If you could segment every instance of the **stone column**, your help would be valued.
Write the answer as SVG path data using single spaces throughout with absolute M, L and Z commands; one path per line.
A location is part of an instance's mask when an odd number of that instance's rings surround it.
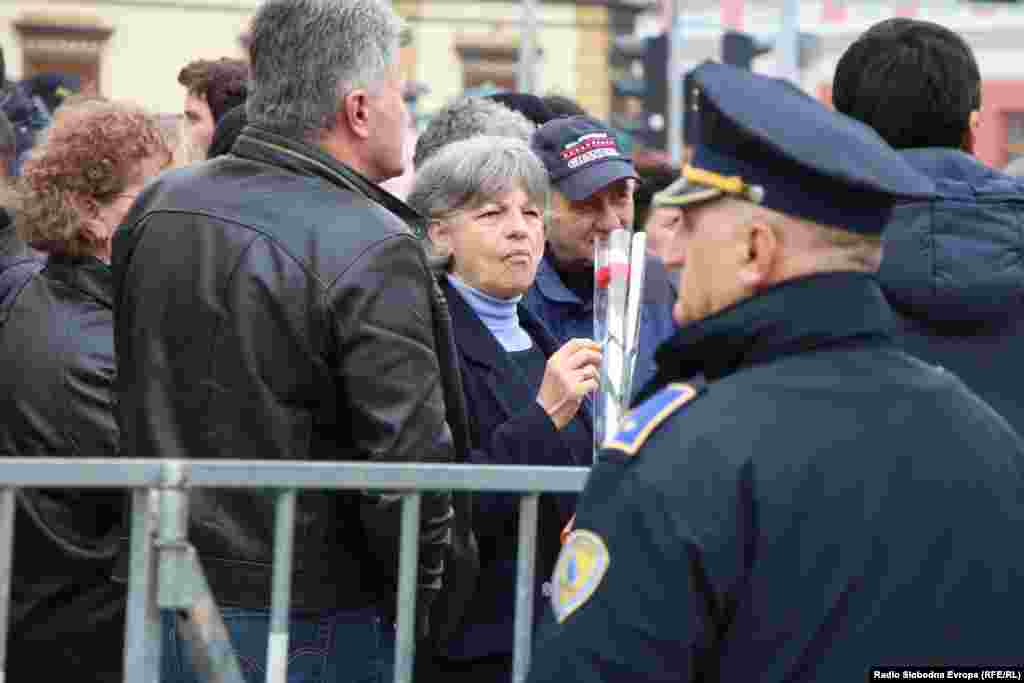
M 579 3 L 576 7 L 576 19 L 578 34 L 576 65 L 576 101 L 592 115 L 607 121 L 610 111 L 611 90 L 609 56 L 610 32 L 609 9 L 604 5 L 590 5 Z

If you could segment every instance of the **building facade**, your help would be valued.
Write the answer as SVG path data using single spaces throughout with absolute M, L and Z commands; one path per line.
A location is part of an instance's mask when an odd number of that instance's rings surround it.
M 64 0 L 0 0 L 0 45 L 4 47 L 8 76 L 19 78 L 50 70 L 78 74 L 108 97 L 133 100 L 159 112 L 178 112 L 182 105 L 182 92 L 175 79 L 180 68 L 194 59 L 244 56 L 241 39 L 258 0 L 96 0 L 87 3 Z M 430 86 L 419 107 L 429 113 L 466 89 L 484 86 L 515 88 L 521 6 L 514 0 L 506 2 L 451 0 L 395 0 L 395 8 L 409 23 L 411 39 L 402 56 L 405 75 Z M 610 15 L 607 1 L 539 2 L 539 92 L 571 96 L 597 116 L 607 116 L 609 106 L 608 53 Z
M 240 38 L 259 0 L 0 0 L 0 37 L 9 76 L 21 77 L 44 71 L 65 71 L 80 75 L 108 97 L 133 100 L 159 112 L 180 112 L 183 94 L 175 79 L 180 68 L 193 59 L 244 56 Z M 808 0 L 800 3 L 800 30 L 819 36 L 819 49 L 801 71 L 801 86 L 828 102 L 835 63 L 850 43 L 870 25 L 890 16 L 909 16 L 938 22 L 964 35 L 976 53 L 984 79 L 982 122 L 977 152 L 984 161 L 999 166 L 1024 153 L 1024 67 L 1019 36 L 1024 34 L 1024 4 L 971 2 L 966 0 Z M 402 56 L 405 76 L 430 86 L 419 102 L 419 111 L 429 113 L 466 89 L 488 86 L 511 89 L 515 85 L 522 6 L 515 0 L 395 0 L 396 8 L 409 22 L 411 39 Z M 539 93 L 558 93 L 577 100 L 586 110 L 602 118 L 619 109 L 611 90 L 610 44 L 617 34 L 652 35 L 665 29 L 669 4 L 664 0 L 542 0 L 538 3 Z M 719 56 L 721 33 L 731 27 L 770 39 L 779 29 L 783 0 L 688 0 L 685 4 L 683 56 L 688 66 Z M 771 52 L 754 60 L 754 70 L 774 74 L 774 56 Z
M 800 2 L 799 29 L 818 37 L 817 48 L 800 71 L 800 86 L 827 103 L 831 101 L 831 83 L 838 60 L 852 42 L 869 27 L 886 18 L 902 16 L 935 22 L 948 27 L 964 37 L 976 55 L 983 80 L 981 119 L 975 153 L 988 164 L 999 167 L 1024 154 L 1024 58 L 1020 37 L 1024 32 L 1024 5 L 1013 2 L 973 2 L 969 0 L 814 0 Z M 724 30 L 733 29 L 750 33 L 770 41 L 778 33 L 783 11 L 783 0 L 689 0 L 684 21 L 683 58 L 689 66 L 719 56 L 721 36 Z M 664 6 L 640 18 L 637 30 L 652 32 L 665 30 Z M 770 52 L 755 59 L 753 70 L 773 76 L 776 70 L 774 54 Z

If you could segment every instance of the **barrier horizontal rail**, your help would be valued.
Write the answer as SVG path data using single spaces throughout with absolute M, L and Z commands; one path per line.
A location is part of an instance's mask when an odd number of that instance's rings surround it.
M 288 627 L 291 563 L 296 492 L 306 490 L 363 490 L 396 492 L 402 495 L 402 521 L 394 682 L 411 683 L 413 673 L 415 608 L 420 493 L 426 491 L 469 491 L 479 493 L 512 493 L 521 495 L 514 621 L 513 683 L 523 683 L 529 670 L 532 631 L 538 500 L 540 493 L 575 493 L 583 490 L 590 467 L 571 467 L 236 460 L 78 459 L 0 458 L 0 491 L 4 507 L 0 516 L 0 548 L 5 544 L 9 552 L 0 553 L 0 638 L 5 634 L 10 571 L 2 556 L 10 557 L 14 511 L 14 491 L 19 488 L 113 488 L 134 489 L 125 648 L 125 680 L 134 683 L 159 683 L 162 630 L 159 608 L 181 609 L 187 602 L 201 629 L 192 628 L 191 647 L 202 650 L 214 681 L 242 681 L 232 650 L 206 651 L 228 639 L 197 557 L 187 542 L 187 490 L 197 488 L 261 489 L 279 491 L 275 512 L 272 613 L 267 656 L 267 680 L 271 683 L 284 683 L 287 675 Z M 0 683 L 4 680 L 5 638 L 0 640 Z M 182 557 L 191 561 L 182 566 Z
M 191 488 L 246 488 L 320 490 L 460 491 L 538 493 L 573 493 L 582 491 L 590 469 L 586 467 L 567 467 L 398 463 L 376 463 L 343 461 L 187 460 L 0 458 L 0 485 L 17 487 L 92 488 L 157 488 L 169 486 L 183 486 Z

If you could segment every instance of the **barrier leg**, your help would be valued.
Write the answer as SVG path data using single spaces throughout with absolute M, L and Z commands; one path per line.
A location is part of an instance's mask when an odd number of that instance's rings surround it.
M 535 495 L 525 495 L 520 499 L 519 524 L 519 534 L 517 558 L 516 601 L 514 619 L 513 683 L 524 683 L 529 672 L 533 630 L 534 593 L 536 545 L 539 497 Z
M 157 603 L 161 609 L 177 610 L 177 632 L 185 644 L 194 669 L 200 680 L 212 683 L 245 683 L 220 612 L 216 604 L 194 548 L 187 541 L 189 509 L 188 493 L 185 487 L 188 473 L 186 464 L 178 461 L 169 461 L 164 464 L 164 481 L 159 500 L 160 518 L 158 539 L 156 546 L 159 552 Z
M 193 667 L 201 680 L 210 683 L 245 683 L 226 628 L 219 610 L 211 593 L 198 559 L 193 548 L 189 547 L 188 554 L 192 577 L 194 594 L 193 604 L 187 608 L 187 618 L 179 617 L 177 621 L 178 632 L 186 644 Z

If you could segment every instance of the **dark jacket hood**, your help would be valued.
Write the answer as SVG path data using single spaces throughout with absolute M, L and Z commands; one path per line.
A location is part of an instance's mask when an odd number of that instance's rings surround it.
M 8 118 L 13 125 L 29 124 L 36 114 L 33 101 L 13 82 L 7 82 L 0 90 L 0 108 Z
M 903 150 L 903 155 L 912 166 L 935 182 L 938 199 L 902 205 L 896 208 L 884 235 L 885 251 L 879 277 L 890 303 L 903 314 L 933 325 L 968 323 L 972 325 L 998 324 L 1012 316 L 1018 316 L 1024 293 L 1024 181 L 989 168 L 973 157 L 958 150 L 932 148 Z

